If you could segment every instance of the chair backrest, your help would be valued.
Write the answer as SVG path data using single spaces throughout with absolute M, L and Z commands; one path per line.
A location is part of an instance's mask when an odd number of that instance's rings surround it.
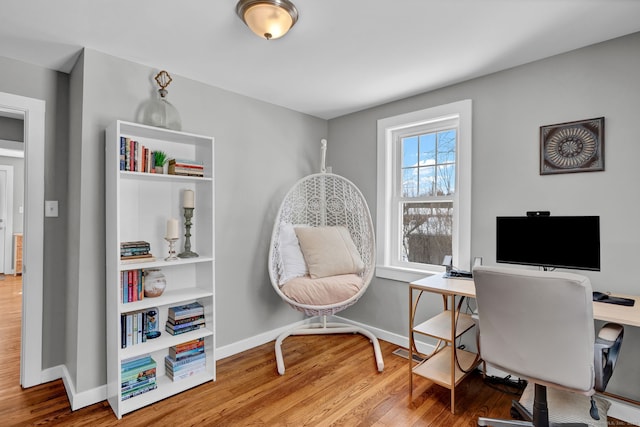
M 483 360 L 505 371 L 544 385 L 558 386 L 587 394 L 592 394 L 594 385 L 594 345 L 595 339 L 591 282 L 587 277 L 571 273 L 536 271 L 522 269 L 481 266 L 473 269 L 479 320 L 480 352 Z
M 359 189 L 350 181 L 342 176 L 330 173 L 317 173 L 301 178 L 289 191 L 281 204 L 273 229 L 270 247 L 269 262 L 269 272 L 272 283 L 278 294 L 292 306 L 310 315 L 325 314 L 333 314 L 356 302 L 368 286 L 373 276 L 375 267 L 375 241 L 373 224 L 367 203 Z M 346 301 L 330 306 L 323 306 L 319 313 L 313 306 L 303 306 L 290 299 L 280 291 L 279 265 L 281 261 L 281 254 L 279 248 L 279 232 L 283 223 L 316 227 L 323 226 L 343 226 L 347 228 L 364 264 L 364 269 L 361 275 L 364 284 L 359 293 Z

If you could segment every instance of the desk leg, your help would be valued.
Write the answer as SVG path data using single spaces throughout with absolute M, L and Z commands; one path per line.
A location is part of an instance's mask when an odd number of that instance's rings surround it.
M 413 288 L 409 286 L 409 326 L 409 344 L 408 348 L 409 356 L 408 360 L 409 372 L 409 405 L 411 405 L 413 400 L 413 353 L 414 349 L 413 332 L 414 307 L 413 302 Z
M 450 372 L 451 378 L 450 383 L 451 385 L 450 396 L 451 413 L 455 414 L 455 371 L 456 358 L 455 349 L 456 325 L 455 295 L 453 295 L 449 298 L 451 298 L 450 310 L 451 316 L 451 340 L 450 344 L 452 348 L 451 349 Z

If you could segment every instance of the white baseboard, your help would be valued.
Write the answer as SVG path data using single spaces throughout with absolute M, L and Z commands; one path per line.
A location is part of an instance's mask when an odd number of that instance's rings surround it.
M 107 386 L 105 385 L 89 390 L 80 393 L 76 392 L 75 385 L 72 380 L 69 372 L 65 365 L 60 365 L 43 370 L 41 374 L 42 383 L 53 381 L 58 379 L 62 379 L 65 389 L 72 411 L 100 402 L 107 399 Z
M 603 395 L 597 395 L 600 397 L 605 399 L 611 403 L 611 405 L 608 411 L 608 416 L 624 421 L 628 423 L 636 425 L 640 425 L 640 407 L 631 403 L 621 401 L 611 397 Z
M 364 324 L 357 322 L 338 316 L 333 316 L 343 322 L 364 328 L 372 332 L 377 338 L 391 343 L 407 349 L 409 348 L 409 342 L 408 337 L 393 333 Z M 415 340 L 416 346 L 419 351 L 424 354 L 429 354 L 435 349 L 434 345 L 419 340 Z
M 216 347 L 216 361 L 242 352 L 274 340 L 282 333 L 290 329 L 310 323 L 314 318 L 310 318 L 280 328 L 265 332 L 255 336 L 220 347 Z
M 60 379 L 63 377 L 63 373 L 65 368 L 64 365 L 59 365 L 54 367 L 45 369 L 41 373 L 41 383 L 45 383 Z

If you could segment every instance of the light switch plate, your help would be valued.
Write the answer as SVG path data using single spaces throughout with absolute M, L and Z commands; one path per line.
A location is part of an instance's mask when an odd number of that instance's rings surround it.
M 54 201 L 45 201 L 45 217 L 58 217 L 58 201 L 56 200 Z

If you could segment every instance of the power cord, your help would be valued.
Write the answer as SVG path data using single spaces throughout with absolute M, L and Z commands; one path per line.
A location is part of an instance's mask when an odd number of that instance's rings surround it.
M 509 394 L 520 396 L 523 392 L 527 385 L 527 381 L 520 379 L 515 380 L 511 378 L 511 375 L 507 375 L 506 377 L 486 376 L 484 380 L 485 384 L 492 388 L 493 388 L 504 393 Z

